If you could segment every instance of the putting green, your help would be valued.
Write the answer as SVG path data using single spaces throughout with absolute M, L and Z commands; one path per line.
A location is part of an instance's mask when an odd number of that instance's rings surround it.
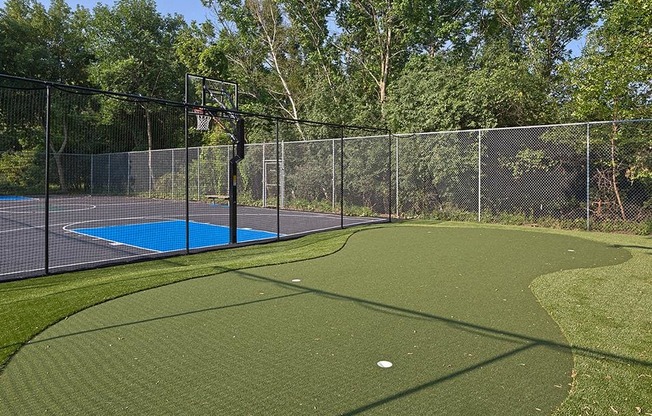
M 32 414 L 50 412 L 57 414 L 358 414 L 550 414 L 568 394 L 573 357 L 562 333 L 528 289 L 533 279 L 547 273 L 576 268 L 591 268 L 621 263 L 629 259 L 628 251 L 594 242 L 550 233 L 487 228 L 409 227 L 380 227 L 356 233 L 341 251 L 323 258 L 289 264 L 229 272 L 146 291 L 101 304 L 70 317 L 40 334 L 11 359 L 0 379 L 0 408 L 3 414 Z M 383 359 L 393 363 L 392 368 L 381 368 L 375 364 Z

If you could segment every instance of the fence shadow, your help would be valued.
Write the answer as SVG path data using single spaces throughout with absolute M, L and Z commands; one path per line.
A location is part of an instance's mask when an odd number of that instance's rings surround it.
M 442 323 L 459 330 L 471 332 L 487 338 L 504 340 L 517 344 L 515 348 L 453 372 L 420 384 L 348 411 L 342 414 L 353 415 L 362 413 L 476 371 L 491 364 L 497 363 L 516 355 L 534 348 L 546 348 L 576 354 L 601 360 L 607 360 L 629 365 L 643 366 L 652 369 L 652 362 L 612 353 L 607 351 L 579 346 L 574 346 L 549 340 L 454 319 L 362 298 L 277 280 L 245 270 L 232 270 L 226 269 L 225 272 L 231 272 L 243 279 L 273 284 L 292 293 L 262 299 L 198 309 L 140 320 L 101 327 L 31 341 L 30 344 L 37 344 L 60 339 L 142 324 L 215 311 L 248 306 L 283 299 L 288 299 L 310 294 L 338 301 L 352 302 L 362 307 L 369 308 L 379 312 L 408 318 Z

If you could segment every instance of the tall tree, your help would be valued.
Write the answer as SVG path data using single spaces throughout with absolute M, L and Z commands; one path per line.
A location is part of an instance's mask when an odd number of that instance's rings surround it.
M 34 28 L 34 22 L 45 18 L 46 11 L 43 6 L 34 0 L 6 0 L 4 8 L 0 9 L 0 72 L 22 76 L 30 76 L 35 77 L 41 75 L 43 58 L 48 55 L 45 43 L 40 40 L 38 31 Z
M 89 70 L 91 80 L 103 89 L 144 95 L 181 101 L 183 94 L 183 78 L 184 70 L 177 58 L 175 48 L 175 41 L 180 30 L 186 26 L 181 15 L 170 15 L 162 16 L 157 10 L 154 0 L 118 0 L 112 8 L 99 4 L 94 8 L 92 18 L 89 24 L 89 47 L 97 59 Z M 152 150 L 154 146 L 154 127 L 155 110 L 148 101 L 138 102 L 141 107 L 146 124 L 147 148 L 149 152 L 149 162 L 150 180 L 152 180 Z M 120 107 L 106 109 L 111 117 L 119 116 Z M 168 146 L 173 143 L 160 143 L 161 146 Z M 171 137 L 161 137 L 162 141 Z
M 189 73 L 200 74 L 212 78 L 223 79 L 228 76 L 228 60 L 218 44 L 214 26 L 211 22 L 204 22 L 200 24 L 193 21 L 189 26 L 181 29 L 175 41 L 176 57 Z
M 581 0 L 577 1 L 561 0 L 476 0 L 474 10 L 475 20 L 471 43 L 481 48 L 496 41 L 507 42 L 512 52 L 522 54 L 527 60 L 533 71 L 548 81 L 552 81 L 555 74 L 557 65 L 567 60 L 569 56 L 568 47 L 570 42 L 581 37 L 582 33 L 596 20 L 600 4 L 609 0 Z
M 0 25 L 3 29 L 4 40 L 0 42 L 0 46 L 3 50 L 2 70 L 14 74 L 73 84 L 86 83 L 87 68 L 92 58 L 85 48 L 82 25 L 84 10 L 73 12 L 64 0 L 53 0 L 47 10 L 40 3 L 23 0 L 10 0 L 6 5 L 6 9 L 0 14 Z M 64 109 L 54 103 L 51 116 L 61 122 L 53 128 L 60 129 L 60 134 L 53 134 L 49 149 L 53 157 L 57 171 L 61 190 L 67 190 L 67 183 L 61 158 L 63 153 L 74 138 L 70 134 L 70 125 L 79 109 Z M 34 143 L 37 148 L 41 145 Z
M 370 89 L 375 90 L 375 100 L 380 109 L 381 114 L 387 98 L 387 89 L 391 79 L 398 73 L 408 58 L 408 48 L 410 44 L 409 21 L 409 14 L 406 6 L 408 2 L 389 0 L 351 0 L 341 2 L 337 11 L 337 22 L 342 31 L 338 40 L 343 53 L 346 70 L 349 74 L 356 73 L 363 75 L 357 81 L 368 83 Z
M 566 67 L 570 92 L 568 107 L 572 118 L 578 120 L 614 120 L 637 118 L 652 118 L 652 32 L 652 4 L 643 0 L 618 0 L 607 10 L 601 23 L 588 35 L 587 44 L 581 57 L 571 63 Z M 619 181 L 624 175 L 631 181 L 642 181 L 652 187 L 652 138 L 645 132 L 625 128 L 614 122 L 605 139 L 609 148 L 610 160 L 607 166 L 598 167 L 598 173 L 608 182 L 622 218 L 626 219 L 624 203 L 620 190 Z
M 372 107 L 371 111 L 376 119 L 384 117 L 390 84 L 399 77 L 405 65 L 411 56 L 425 54 L 433 57 L 444 53 L 447 49 L 461 47 L 465 42 L 465 33 L 468 29 L 469 6 L 465 0 L 349 0 L 339 2 L 337 13 L 337 21 L 340 31 L 336 43 L 341 49 L 344 71 L 358 96 L 363 96 Z
M 332 91 L 335 84 L 333 65 L 337 58 L 328 42 L 330 35 L 327 26 L 327 16 L 332 12 L 334 5 L 331 0 L 312 2 L 304 0 L 204 0 L 204 4 L 213 8 L 219 29 L 219 42 L 228 57 L 230 73 L 242 84 L 244 94 L 263 104 L 259 109 L 295 119 L 304 118 L 313 88 L 313 80 L 320 79 L 327 86 L 326 91 Z M 296 127 L 300 137 L 307 138 L 298 123 Z
M 90 70 L 90 78 L 101 87 L 106 89 L 172 99 L 180 99 L 182 95 L 183 68 L 178 64 L 174 48 L 175 40 L 179 32 L 186 24 L 180 15 L 164 16 L 157 12 L 155 0 L 118 0 L 113 7 L 98 4 L 94 9 L 92 18 L 89 24 L 89 47 L 97 59 Z
M 545 111 L 546 92 L 541 79 L 529 71 L 528 66 L 504 45 L 495 44 L 483 50 L 483 54 L 470 65 L 466 62 L 445 57 L 413 56 L 401 75 L 390 88 L 390 96 L 387 107 L 387 119 L 394 131 L 413 132 L 514 126 L 531 124 L 533 120 L 541 120 Z

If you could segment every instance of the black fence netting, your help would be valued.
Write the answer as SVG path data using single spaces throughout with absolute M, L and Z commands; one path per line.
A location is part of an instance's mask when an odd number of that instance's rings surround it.
M 268 241 L 322 230 L 388 220 L 391 212 L 391 135 L 385 130 L 285 119 L 263 115 L 224 111 L 214 108 L 16 78 L 0 75 L 0 249 L 0 281 L 149 258 L 200 251 L 258 241 Z M 244 118 L 247 141 L 244 158 L 234 165 L 233 119 Z M 202 126 L 197 113 L 198 108 L 205 110 Z M 352 135 L 369 138 L 349 139 Z

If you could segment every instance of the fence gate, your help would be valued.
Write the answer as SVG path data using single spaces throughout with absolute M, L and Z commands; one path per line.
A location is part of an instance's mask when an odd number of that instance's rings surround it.
M 277 166 L 276 151 L 268 155 L 266 152 L 267 145 L 263 145 L 262 193 L 263 205 L 265 207 L 276 207 L 277 202 L 280 208 L 284 208 L 284 164 L 283 153 L 280 155 Z

